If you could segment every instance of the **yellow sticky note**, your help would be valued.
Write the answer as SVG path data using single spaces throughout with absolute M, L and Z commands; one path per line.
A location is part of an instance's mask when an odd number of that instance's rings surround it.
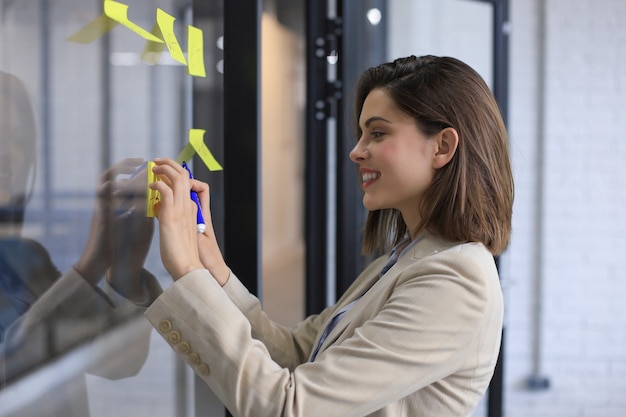
M 185 162 L 186 161 L 190 161 L 193 156 L 196 152 L 194 148 L 191 144 L 192 143 L 188 143 L 185 147 L 179 154 L 175 160 L 179 163 Z
M 104 15 L 101 15 L 73 34 L 69 36 L 66 40 L 70 42 L 85 44 L 91 43 L 105 34 L 114 27 L 120 23 Z
M 200 158 L 210 171 L 219 171 L 223 170 L 222 166 L 220 165 L 214 157 L 211 152 L 205 144 L 203 139 L 205 130 L 201 129 L 190 129 L 189 134 L 189 142 L 193 147 Z
M 151 189 L 148 185 L 153 182 L 160 181 L 160 178 L 153 173 L 154 161 L 148 161 L 147 168 L 147 187 L 146 216 L 149 217 L 156 217 L 155 206 L 161 199 L 160 193 L 156 190 Z
M 187 62 L 178 41 L 174 32 L 174 22 L 176 19 L 159 8 L 158 7 L 156 17 L 158 26 L 161 32 L 164 41 L 173 59 L 187 66 Z
M 111 0 L 104 0 L 104 12 L 106 16 L 121 24 L 145 39 L 152 41 L 152 42 L 163 43 L 163 39 L 160 39 L 144 29 L 132 22 L 128 18 L 128 7 L 130 6 Z
M 188 74 L 193 76 L 206 77 L 203 50 L 203 34 L 202 30 L 193 26 L 188 26 Z
M 153 65 L 158 63 L 162 55 L 162 53 L 165 48 L 165 43 L 160 43 L 149 41 L 147 41 L 145 46 L 141 54 L 141 58 L 143 61 Z M 163 37 L 157 23 L 155 23 L 153 27 L 151 32 L 155 37 L 159 38 Z

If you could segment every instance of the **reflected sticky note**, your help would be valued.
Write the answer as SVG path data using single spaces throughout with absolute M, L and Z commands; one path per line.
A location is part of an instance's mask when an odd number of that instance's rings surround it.
M 174 22 L 176 19 L 159 8 L 158 7 L 156 17 L 158 26 L 161 32 L 164 41 L 173 59 L 187 66 L 187 62 L 174 32 Z
M 147 168 L 147 191 L 146 195 L 147 197 L 146 206 L 146 217 L 156 217 L 155 208 L 156 204 L 161 200 L 160 192 L 159 192 L 148 187 L 149 184 L 160 180 L 160 178 L 154 174 L 153 169 L 154 165 L 155 165 L 153 161 L 148 161 Z
M 223 170 L 222 166 L 220 165 L 214 157 L 211 152 L 205 144 L 203 138 L 206 130 L 200 129 L 190 129 L 189 134 L 189 143 L 191 144 L 198 155 L 210 171 L 219 171 Z
M 158 63 L 166 46 L 165 43 L 160 43 L 149 41 L 147 41 L 145 46 L 141 54 L 142 61 L 146 62 L 153 65 Z M 158 38 L 162 38 L 161 32 L 157 23 L 155 23 L 153 27 L 151 32 L 154 36 Z
M 128 18 L 128 7 L 130 6 L 111 0 L 104 0 L 104 12 L 106 16 L 121 24 L 145 39 L 154 42 L 163 43 L 163 40 L 155 36 L 151 33 L 132 22 Z
M 193 26 L 188 26 L 188 74 L 193 76 L 206 77 L 203 50 L 203 34 L 202 30 Z
M 101 15 L 73 34 L 66 38 L 66 41 L 84 44 L 88 44 L 93 42 L 104 35 L 114 27 L 120 23 L 104 15 Z

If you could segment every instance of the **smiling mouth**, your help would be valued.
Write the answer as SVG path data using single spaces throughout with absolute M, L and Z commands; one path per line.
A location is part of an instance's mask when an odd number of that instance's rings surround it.
M 364 172 L 366 173 L 362 173 L 362 187 L 365 187 L 364 188 L 369 186 L 377 180 L 382 175 L 378 172 Z

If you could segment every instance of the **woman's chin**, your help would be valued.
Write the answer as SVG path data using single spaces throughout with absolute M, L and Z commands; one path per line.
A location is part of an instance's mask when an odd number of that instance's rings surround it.
M 365 195 L 363 198 L 363 207 L 369 211 L 373 211 L 378 210 L 382 208 L 377 202 Z

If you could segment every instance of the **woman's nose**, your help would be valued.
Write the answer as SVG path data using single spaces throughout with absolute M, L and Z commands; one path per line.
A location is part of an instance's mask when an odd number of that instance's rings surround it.
M 350 151 L 349 155 L 351 160 L 356 163 L 364 160 L 367 152 L 360 139 L 351 151 Z

